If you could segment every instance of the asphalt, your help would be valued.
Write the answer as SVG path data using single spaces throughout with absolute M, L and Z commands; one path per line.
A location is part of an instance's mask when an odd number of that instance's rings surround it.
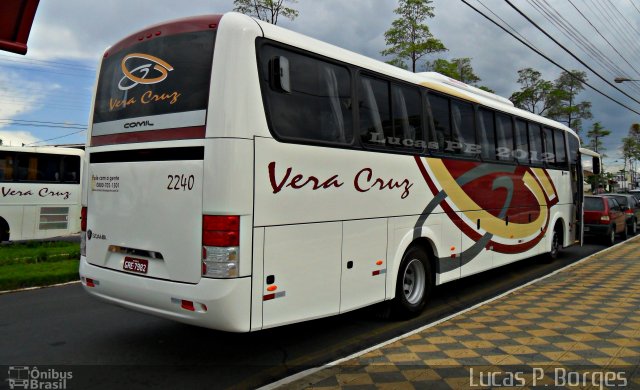
M 475 306 L 466 311 L 336 362 L 282 380 L 266 387 L 284 389 L 453 389 L 476 388 L 640 388 L 640 236 L 638 236 L 484 303 Z

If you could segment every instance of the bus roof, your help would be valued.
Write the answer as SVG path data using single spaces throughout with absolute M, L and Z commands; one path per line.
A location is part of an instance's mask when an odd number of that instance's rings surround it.
M 68 155 L 73 155 L 84 156 L 85 151 L 79 148 L 47 146 L 10 146 L 0 145 L 0 151 L 10 152 L 33 153 L 53 154 Z

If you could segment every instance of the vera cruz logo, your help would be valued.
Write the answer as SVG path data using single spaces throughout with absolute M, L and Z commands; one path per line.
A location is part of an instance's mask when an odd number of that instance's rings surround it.
M 472 240 L 476 242 L 463 257 L 463 263 L 470 261 L 485 247 L 492 247 L 494 251 L 502 253 L 513 253 L 526 251 L 536 245 L 542 238 L 548 228 L 550 216 L 550 208 L 558 202 L 558 194 L 547 172 L 541 168 L 492 164 L 416 157 L 417 164 L 434 197 L 417 223 L 421 225 L 430 213 L 439 205 L 459 229 Z
M 123 58 L 121 62 L 121 69 L 124 75 L 118 85 L 118 89 L 125 91 L 135 87 L 139 84 L 146 85 L 160 83 L 168 77 L 169 72 L 175 69 L 165 61 L 157 57 L 148 54 L 140 53 L 130 53 Z M 149 61 L 130 70 L 129 67 L 130 60 L 135 58 Z

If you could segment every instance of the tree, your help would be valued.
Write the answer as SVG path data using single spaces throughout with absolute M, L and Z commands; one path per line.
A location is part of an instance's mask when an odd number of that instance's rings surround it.
M 576 98 L 579 93 L 585 89 L 583 83 L 587 80 L 586 73 L 575 70 L 569 72 L 563 71 L 554 83 L 554 88 L 551 101 L 552 107 L 550 108 L 547 117 L 564 123 L 578 133 L 579 133 L 582 127 L 582 119 L 592 119 L 591 108 L 591 102 L 586 101 L 578 102 Z
M 481 80 L 479 76 L 475 74 L 471 64 L 471 58 L 466 57 L 464 58 L 455 58 L 450 61 L 443 59 L 437 59 L 432 62 L 427 62 L 427 68 L 431 70 L 462 82 L 493 93 L 494 91 L 484 86 L 476 85 Z
M 589 144 L 590 148 L 601 155 L 601 157 L 606 157 L 606 154 L 604 154 L 605 148 L 601 139 L 611 134 L 611 130 L 604 129 L 600 122 L 595 122 L 590 129 L 587 134 L 589 140 Z M 604 179 L 608 177 L 604 172 L 604 165 L 601 159 L 601 175 L 596 175 L 595 182 L 598 183 L 602 183 Z
M 629 160 L 631 175 L 631 180 L 634 187 L 638 187 L 637 166 L 638 161 L 640 161 L 640 124 L 635 123 L 630 126 L 627 137 L 623 138 L 622 152 L 625 159 L 625 170 L 626 168 L 626 161 Z
M 517 71 L 519 76 L 517 81 L 521 86 L 520 92 L 514 92 L 509 99 L 513 102 L 515 106 L 538 115 L 545 115 L 548 110 L 554 106 L 554 85 L 549 81 L 542 79 L 542 74 L 538 71 L 532 68 L 525 68 Z
M 472 85 L 481 80 L 474 72 L 471 63 L 471 59 L 467 57 L 468 58 L 455 58 L 450 61 L 443 59 L 436 59 L 435 61 L 427 63 L 427 67 L 432 70 L 457 80 L 467 84 Z
M 295 4 L 299 0 L 234 0 L 234 11 L 240 12 L 247 15 L 252 16 L 275 25 L 277 24 L 280 15 L 290 20 L 294 20 L 299 15 L 299 11 L 291 7 L 285 6 L 285 3 Z
M 380 52 L 385 56 L 392 55 L 400 63 L 404 63 L 404 60 L 408 60 L 411 66 L 411 70 L 415 73 L 417 61 L 425 55 L 432 53 L 441 52 L 447 50 L 443 43 L 432 35 L 428 26 L 424 23 L 426 19 L 434 17 L 434 7 L 430 5 L 433 0 L 399 0 L 399 6 L 393 11 L 400 17 L 392 22 L 392 27 L 385 32 L 385 41 L 388 48 Z
M 607 156 L 603 153 L 606 149 L 603 145 L 602 138 L 603 138 L 611 134 L 611 131 L 606 129 L 602 126 L 600 122 L 595 122 L 590 129 L 587 134 L 589 141 L 589 145 L 595 152 L 599 153 L 603 157 Z

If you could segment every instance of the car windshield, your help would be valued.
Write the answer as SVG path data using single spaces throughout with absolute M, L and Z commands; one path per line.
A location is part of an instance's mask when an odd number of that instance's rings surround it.
M 601 198 L 593 197 L 585 197 L 584 202 L 584 209 L 590 211 L 604 211 L 604 203 Z

